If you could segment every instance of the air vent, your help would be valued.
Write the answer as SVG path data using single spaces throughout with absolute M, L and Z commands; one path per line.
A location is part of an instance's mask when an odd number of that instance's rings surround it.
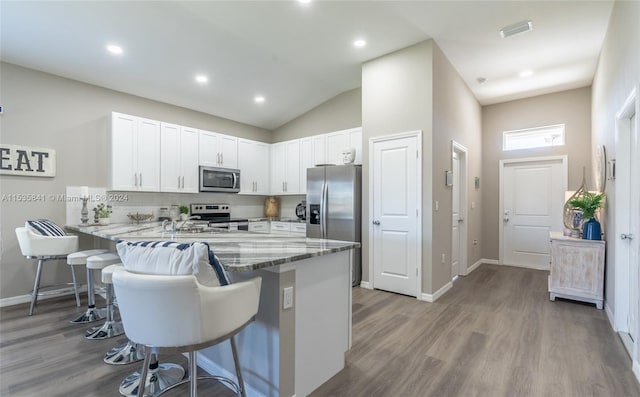
M 506 38 L 511 36 L 533 30 L 532 20 L 525 20 L 527 21 L 522 21 L 505 27 L 500 30 L 500 34 L 502 38 Z

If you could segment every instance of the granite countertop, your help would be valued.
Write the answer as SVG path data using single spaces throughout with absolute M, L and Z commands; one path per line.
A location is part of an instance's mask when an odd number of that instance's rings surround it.
M 177 233 L 172 239 L 170 233 L 163 233 L 159 222 L 155 222 L 136 224 L 115 224 L 104 226 L 92 225 L 88 226 L 74 225 L 67 225 L 66 229 L 115 241 L 124 240 L 128 241 L 169 240 L 180 242 L 187 242 L 198 241 L 207 242 L 228 271 L 250 271 L 270 267 L 359 247 L 360 243 L 281 235 L 267 234 L 242 231 L 211 233 L 207 232 L 199 233 Z
M 283 222 L 300 223 L 306 223 L 306 220 L 301 220 L 297 218 L 266 218 L 262 217 L 264 218 L 249 218 L 248 221 L 250 222 L 271 221 Z

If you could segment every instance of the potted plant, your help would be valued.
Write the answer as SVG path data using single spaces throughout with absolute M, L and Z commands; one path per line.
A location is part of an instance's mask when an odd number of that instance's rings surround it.
M 582 211 L 582 219 L 587 221 L 583 225 L 583 239 L 596 240 L 601 240 L 601 230 L 600 223 L 595 218 L 595 214 L 597 210 L 603 207 L 605 195 L 604 193 L 593 193 L 586 191 L 585 192 L 569 201 L 569 205 L 576 209 Z
M 112 209 L 111 205 L 101 203 L 96 206 L 93 210 L 98 219 L 98 223 L 101 225 L 106 225 L 110 224 L 110 214 L 112 213 Z
M 189 207 L 185 205 L 181 205 L 179 208 L 180 215 L 180 219 L 183 221 L 187 219 L 188 217 L 189 211 Z

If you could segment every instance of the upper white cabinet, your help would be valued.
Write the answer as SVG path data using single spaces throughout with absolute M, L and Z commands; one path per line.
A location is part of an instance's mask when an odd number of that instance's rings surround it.
M 313 142 L 312 138 L 304 138 L 300 140 L 300 159 L 301 163 L 300 178 L 301 181 L 300 186 L 300 192 L 305 195 L 307 188 L 307 169 L 312 167 L 316 164 L 313 161 Z
M 238 167 L 241 171 L 241 189 L 240 194 L 269 195 L 269 170 L 270 166 L 269 161 L 269 144 L 261 142 L 244 139 L 238 139 Z
M 198 136 L 199 132 L 195 129 L 167 123 L 161 123 L 161 192 L 168 192 L 194 193 L 198 192 L 198 144 L 199 140 Z
M 271 145 L 271 188 L 270 190 L 271 194 L 298 194 L 307 193 L 301 191 L 301 182 L 300 141 L 296 139 Z
M 342 153 L 345 149 L 353 147 L 356 151 L 356 157 L 354 163 L 357 164 L 362 164 L 362 129 L 359 127 L 351 129 L 334 132 L 326 134 L 326 163 L 331 164 L 343 164 Z
M 314 166 L 327 163 L 326 158 L 326 133 L 321 135 L 316 135 L 311 137 L 312 143 L 312 161 Z
M 129 115 L 113 112 L 111 119 L 111 131 L 109 143 L 110 175 L 110 190 L 160 192 L 160 122 Z
M 200 130 L 199 135 L 199 164 L 203 166 L 207 166 L 229 168 L 238 168 L 238 138 L 231 136 L 208 131 Z

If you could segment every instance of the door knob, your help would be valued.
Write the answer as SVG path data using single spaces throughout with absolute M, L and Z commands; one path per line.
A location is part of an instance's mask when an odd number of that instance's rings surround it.
M 631 240 L 633 239 L 633 235 L 631 234 L 621 234 L 620 237 L 622 240 Z
M 376 220 L 374 220 L 373 223 L 375 225 L 380 225 L 380 221 Z
M 505 222 L 505 223 L 509 221 L 509 210 L 505 210 L 507 211 L 504 211 L 503 222 Z

